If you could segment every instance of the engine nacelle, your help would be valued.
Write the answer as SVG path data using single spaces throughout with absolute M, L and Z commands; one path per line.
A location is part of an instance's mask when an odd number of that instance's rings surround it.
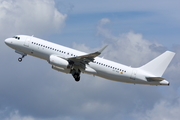
M 49 59 L 49 63 L 56 66 L 64 68 L 67 68 L 68 64 L 69 64 L 68 61 L 57 56 L 53 55 L 51 55 Z
M 66 73 L 70 73 L 70 69 L 63 68 L 52 65 L 52 69 L 62 72 Z

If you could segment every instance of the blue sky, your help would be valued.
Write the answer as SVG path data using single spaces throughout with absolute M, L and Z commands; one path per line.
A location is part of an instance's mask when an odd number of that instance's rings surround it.
M 82 38 L 78 38 L 78 42 L 79 41 L 84 39 L 85 41 L 92 40 L 96 40 L 96 37 L 92 38 L 94 34 L 95 36 L 96 26 L 99 20 L 103 18 L 107 18 L 111 20 L 110 26 L 108 26 L 112 33 L 116 35 L 127 32 L 132 31 L 136 33 L 141 33 L 147 39 L 153 41 L 159 41 L 166 46 L 169 46 L 173 44 L 177 44 L 177 36 L 179 37 L 180 24 L 179 23 L 180 18 L 178 14 L 176 14 L 178 10 L 177 5 L 179 1 L 153 1 L 149 2 L 139 1 L 133 2 L 135 1 L 120 1 L 114 0 L 112 1 L 83 1 L 79 2 L 67 1 L 63 1 L 65 5 L 70 9 L 66 8 L 66 13 L 69 14 L 66 21 L 66 26 L 61 34 L 63 35 L 69 36 L 69 31 L 73 35 L 79 36 L 80 33 Z M 59 5 L 59 10 L 61 7 Z
M 99 20 L 103 18 L 107 18 L 111 20 L 111 22 L 107 26 L 112 32 L 116 36 L 122 33 L 125 33 L 130 31 L 134 31 L 135 33 L 139 33 L 143 34 L 144 38 L 154 41 L 160 41 L 163 45 L 168 46 L 174 44 L 176 44 L 177 40 L 176 36 L 179 36 L 179 32 L 180 27 L 175 25 L 173 21 L 169 21 L 168 18 L 164 18 L 160 16 L 155 13 L 138 11 L 134 12 L 133 11 L 131 12 L 123 12 L 103 13 L 98 13 L 78 14 L 73 14 L 68 17 L 66 22 L 66 26 L 62 32 L 61 35 L 66 37 L 70 34 L 76 38 L 77 36 L 77 41 L 81 42 L 82 40 L 87 42 L 91 41 L 96 42 L 96 27 L 98 23 Z
M 180 23 L 179 6 L 180 2 L 177 0 L 168 1 L 168 0 L 151 1 L 135 0 L 90 0 L 33 0 L 0 0 L 0 54 L 1 58 L 0 67 L 0 119 L 3 120 L 85 120 L 97 120 L 101 119 L 106 120 L 132 119 L 137 120 L 157 120 L 161 119 L 174 120 L 179 120 L 180 102 L 180 83 L 179 79 L 180 63 L 180 45 L 179 41 L 180 37 Z M 40 38 L 86 52 L 93 52 L 105 45 L 108 45 L 107 49 L 100 55 L 108 59 L 131 66 L 137 67 L 142 65 L 164 52 L 164 51 L 169 50 L 176 52 L 176 55 L 163 76 L 171 82 L 170 86 L 151 86 L 135 85 L 110 81 L 105 79 L 84 74 L 82 74 L 80 82 L 76 83 L 70 75 L 62 73 L 52 70 L 50 65 L 45 61 L 29 56 L 25 57 L 21 63 L 17 62 L 18 54 L 4 44 L 5 39 L 17 34 L 33 35 Z

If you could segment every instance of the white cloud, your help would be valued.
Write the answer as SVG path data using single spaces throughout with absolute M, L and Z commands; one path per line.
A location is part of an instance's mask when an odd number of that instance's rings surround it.
M 154 109 L 148 110 L 146 110 L 145 114 L 144 112 L 139 114 L 138 113 L 133 115 L 136 116 L 138 120 L 161 120 L 159 119 L 164 120 L 179 120 L 180 116 L 179 112 L 180 110 L 180 100 L 178 97 L 177 101 L 171 102 L 173 101 L 161 100 L 161 101 L 156 103 L 153 108 Z
M 142 34 L 138 33 L 133 33 L 135 32 L 131 31 L 127 33 L 121 33 L 117 36 L 113 35 L 112 31 L 111 30 L 108 26 L 111 22 L 108 18 L 103 18 L 98 22 L 97 29 L 97 33 L 96 35 L 100 37 L 102 41 L 102 45 L 95 49 L 92 49 L 88 47 L 83 44 L 78 44 L 74 43 L 73 46 L 76 49 L 87 52 L 89 53 L 99 49 L 103 46 L 105 45 L 109 45 L 108 46 L 103 52 L 101 56 L 103 56 L 107 59 L 110 59 L 115 61 L 121 63 L 132 66 L 133 67 L 138 67 L 148 62 L 152 59 L 156 57 L 160 54 L 166 50 L 166 48 L 162 45 L 156 42 L 151 42 L 148 40 L 144 39 Z
M 102 18 L 99 22 L 100 26 L 101 26 L 110 22 L 111 21 L 107 18 Z
M 74 47 L 77 51 L 78 50 L 89 53 L 93 51 L 87 46 L 84 45 L 86 44 L 78 44 L 74 42 L 73 45 L 73 49 Z
M 124 63 L 128 65 L 139 66 L 151 59 L 155 57 L 161 53 L 165 51 L 165 47 L 162 46 L 162 45 L 155 42 L 151 42 L 143 38 L 143 35 L 138 33 L 133 33 L 135 32 L 131 31 L 127 33 L 122 33 L 117 36 L 113 35 L 109 29 L 104 26 L 111 21 L 110 20 L 106 18 L 102 18 L 104 19 L 101 19 L 98 26 L 97 27 L 97 35 L 101 37 L 102 37 L 104 43 L 102 44 L 107 44 L 109 45 L 107 49 L 108 49 L 108 52 L 106 52 L 105 56 L 109 56 L 107 57 L 110 58 L 122 63 Z
M 55 7 L 55 4 L 53 0 L 1 0 L 0 3 L 1 3 L 0 6 L 0 31 L 3 36 L 9 36 L 13 34 L 29 34 L 36 35 L 48 33 L 59 32 L 61 27 L 64 25 L 64 22 L 67 16 L 66 14 L 63 14 L 58 11 Z
M 96 113 L 100 111 L 103 111 L 108 112 L 106 111 L 110 112 L 112 109 L 112 108 L 109 104 L 105 104 L 100 102 L 94 101 L 89 102 L 91 101 L 88 102 L 82 105 L 82 111 L 89 113 L 89 112 L 94 113 Z
M 56 9 L 55 4 L 53 0 L 0 0 L 0 35 L 0 52 L 2 52 L 2 56 L 4 56 L 4 51 L 9 51 L 10 49 L 4 44 L 4 40 L 9 37 L 13 36 L 17 34 L 23 34 L 39 36 L 46 35 L 54 33 L 58 33 L 62 30 L 61 29 L 65 24 L 65 22 L 67 15 L 61 13 Z
M 19 115 L 19 111 L 16 110 L 16 111 L 11 112 L 9 116 L 2 119 L 3 120 L 35 120 L 35 119 L 29 116 L 24 116 L 24 117 Z

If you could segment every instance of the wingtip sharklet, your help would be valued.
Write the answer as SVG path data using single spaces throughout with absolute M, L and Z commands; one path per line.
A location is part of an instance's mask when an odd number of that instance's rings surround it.
M 105 46 L 98 51 L 97 52 L 101 54 L 102 52 L 108 45 Z

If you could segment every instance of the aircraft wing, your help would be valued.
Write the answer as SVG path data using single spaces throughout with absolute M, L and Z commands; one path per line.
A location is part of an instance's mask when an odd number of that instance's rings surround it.
M 103 50 L 107 47 L 107 45 L 105 46 L 101 49 L 100 50 L 93 53 L 88 54 L 80 56 L 68 58 L 66 59 L 72 61 L 76 64 L 79 63 L 89 64 L 88 63 L 93 61 L 95 57 L 96 57 L 101 54 Z

